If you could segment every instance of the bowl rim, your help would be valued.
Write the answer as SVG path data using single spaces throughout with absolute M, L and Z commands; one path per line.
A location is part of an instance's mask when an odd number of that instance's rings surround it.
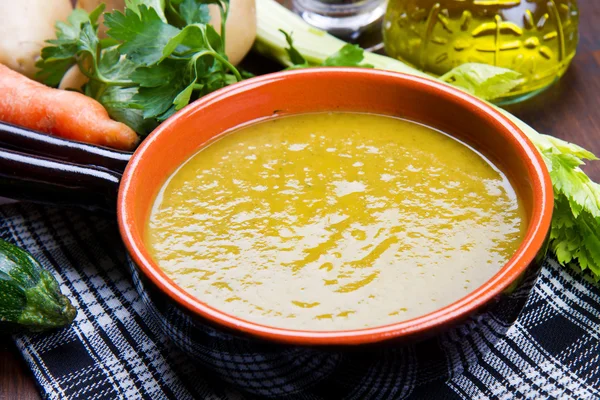
M 198 99 L 162 123 L 138 148 L 124 171 L 119 190 L 117 209 L 117 215 L 120 233 L 129 254 L 143 274 L 170 299 L 195 315 L 232 330 L 271 341 L 297 345 L 355 345 L 373 343 L 396 338 L 409 337 L 440 328 L 471 314 L 497 296 L 521 276 L 543 247 L 550 228 L 554 200 L 551 179 L 541 155 L 525 134 L 500 111 L 483 101 L 467 93 L 435 80 L 402 73 L 369 69 L 336 67 L 332 68 L 314 68 L 279 72 L 260 76 L 228 86 Z M 522 244 L 510 260 L 492 277 L 470 293 L 451 304 L 419 317 L 395 323 L 367 328 L 347 330 L 325 331 L 298 330 L 268 326 L 243 319 L 226 313 L 201 301 L 183 289 L 164 273 L 145 253 L 143 239 L 134 233 L 134 199 L 130 188 L 136 184 L 136 173 L 140 161 L 154 141 L 163 132 L 199 109 L 217 101 L 226 101 L 230 95 L 246 91 L 270 82 L 288 79 L 308 79 L 316 74 L 322 74 L 350 79 L 385 79 L 402 80 L 406 85 L 426 86 L 474 111 L 482 112 L 505 130 L 522 149 L 531 174 L 534 203 L 531 213 L 530 225 Z

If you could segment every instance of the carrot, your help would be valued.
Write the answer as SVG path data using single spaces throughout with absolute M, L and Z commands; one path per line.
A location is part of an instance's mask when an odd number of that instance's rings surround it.
M 2 121 L 73 140 L 125 150 L 134 149 L 139 139 L 136 133 L 125 124 L 111 120 L 105 108 L 95 100 L 77 92 L 54 89 L 32 80 L 0 64 L 0 121 Z

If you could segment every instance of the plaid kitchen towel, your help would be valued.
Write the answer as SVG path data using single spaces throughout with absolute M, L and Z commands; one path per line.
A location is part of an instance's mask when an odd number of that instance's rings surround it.
M 13 204 L 0 207 L 0 237 L 28 250 L 57 277 L 63 291 L 79 310 L 75 322 L 68 328 L 49 333 L 16 336 L 15 341 L 33 372 L 43 398 L 51 399 L 242 399 L 246 396 L 212 378 L 208 372 L 199 368 L 164 337 L 135 290 L 125 266 L 125 253 L 113 217 L 80 211 L 25 204 Z M 446 349 L 446 368 L 438 379 L 409 376 L 401 388 L 387 389 L 384 395 L 367 387 L 353 392 L 353 398 L 466 399 L 600 399 L 600 289 L 577 274 L 560 267 L 554 261 L 548 260 L 524 310 L 515 324 L 504 334 L 492 340 L 493 330 L 482 332 L 474 339 L 451 338 L 441 347 Z M 420 386 L 414 382 L 430 382 Z M 378 380 L 374 371 L 372 381 Z

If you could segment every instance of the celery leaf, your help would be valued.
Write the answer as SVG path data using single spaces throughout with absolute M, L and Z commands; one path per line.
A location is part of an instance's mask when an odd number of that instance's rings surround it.
M 440 79 L 452 85 L 457 86 L 470 93 L 485 100 L 492 100 L 504 96 L 522 83 L 521 74 L 515 71 L 508 69 L 485 64 L 475 63 L 465 63 L 453 69 L 441 77 Z

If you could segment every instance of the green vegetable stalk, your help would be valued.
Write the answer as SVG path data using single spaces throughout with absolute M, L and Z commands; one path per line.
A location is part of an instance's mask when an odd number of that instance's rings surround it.
M 28 253 L 17 247 L 0 239 L 0 331 L 13 331 L 22 329 L 34 332 L 60 327 L 71 324 L 77 312 L 66 296 L 61 293 L 56 279 L 46 270 Z
M 592 181 L 579 167 L 587 160 L 597 160 L 592 153 L 578 146 L 553 137 L 541 134 L 508 112 L 499 109 L 526 134 L 539 150 L 550 172 L 554 187 L 555 207 L 551 233 L 551 247 L 561 264 L 577 261 L 582 270 L 587 270 L 596 280 L 600 280 L 600 185 Z M 330 55 L 343 53 L 352 46 L 324 32 L 308 25 L 299 17 L 273 0 L 257 0 L 257 39 L 254 46 L 255 50 L 289 67 L 296 65 L 309 66 L 325 65 Z M 518 74 L 505 69 L 478 64 L 466 64 L 451 71 L 440 79 L 485 99 L 492 99 L 505 93 L 520 83 Z M 359 60 L 354 56 L 351 66 L 362 62 L 378 69 L 400 72 L 431 79 L 433 78 L 397 60 L 373 53 L 366 52 Z M 292 33 L 293 43 L 289 34 L 282 35 L 280 28 Z

